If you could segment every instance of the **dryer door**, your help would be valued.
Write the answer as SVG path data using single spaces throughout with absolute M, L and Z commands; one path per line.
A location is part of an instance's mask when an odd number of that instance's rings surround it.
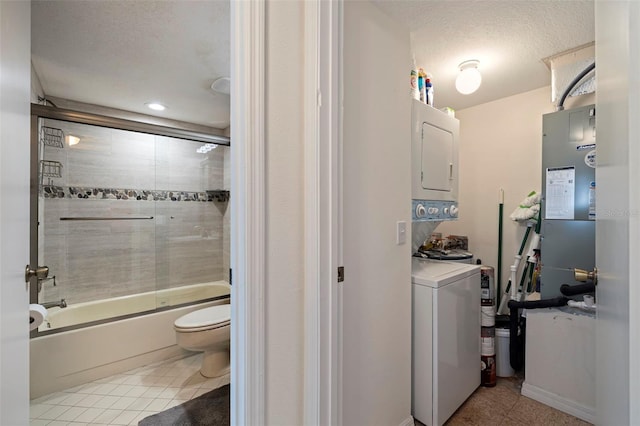
M 452 192 L 453 179 L 454 137 L 451 132 L 425 122 L 422 124 L 422 188 L 424 189 L 448 192 Z

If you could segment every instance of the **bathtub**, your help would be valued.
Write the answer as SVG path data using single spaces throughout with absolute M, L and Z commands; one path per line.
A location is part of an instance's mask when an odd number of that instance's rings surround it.
M 189 312 L 211 306 L 228 303 L 230 299 L 223 296 L 230 293 L 230 286 L 224 281 L 150 293 L 107 300 L 100 303 L 90 302 L 70 305 L 66 308 L 53 308 L 47 317 L 53 327 L 65 327 L 80 318 L 81 322 L 100 321 L 100 315 L 104 320 L 104 306 L 110 306 L 109 318 L 123 305 L 130 307 L 134 299 L 142 311 L 156 308 L 156 301 L 159 306 L 177 305 L 199 299 L 203 291 L 212 291 L 208 297 L 220 297 L 220 299 L 174 308 L 73 329 L 45 333 L 30 340 L 30 395 L 31 399 L 54 392 L 66 389 L 136 368 L 175 357 L 185 356 L 190 353 L 177 346 L 173 324 L 177 318 Z
M 170 306 L 176 306 L 203 300 L 230 295 L 230 285 L 224 281 L 197 284 L 107 299 L 69 305 L 65 308 L 54 307 L 47 310 L 47 317 L 43 323 L 38 329 L 39 333 L 57 329 L 87 323 L 149 311 Z

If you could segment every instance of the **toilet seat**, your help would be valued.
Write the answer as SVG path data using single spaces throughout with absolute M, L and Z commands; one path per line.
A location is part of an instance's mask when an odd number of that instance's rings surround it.
M 183 316 L 177 319 L 174 324 L 175 331 L 186 332 L 192 332 L 201 331 L 219 328 L 230 325 L 230 319 L 231 307 L 229 303 L 224 305 L 218 305 L 194 311 Z

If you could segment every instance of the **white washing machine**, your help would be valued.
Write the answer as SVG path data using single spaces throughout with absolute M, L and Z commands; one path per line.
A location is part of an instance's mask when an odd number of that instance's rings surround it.
M 477 388 L 480 384 L 481 377 L 480 362 L 480 295 L 481 291 L 480 274 L 480 266 L 423 259 L 414 257 L 412 261 L 412 414 L 414 418 L 428 426 L 441 426 Z

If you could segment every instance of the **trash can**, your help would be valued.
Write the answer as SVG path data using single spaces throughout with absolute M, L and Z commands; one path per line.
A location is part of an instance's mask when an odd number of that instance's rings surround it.
M 496 365 L 496 375 L 499 377 L 512 377 L 515 373 L 510 364 L 510 353 L 509 349 L 510 341 L 510 330 L 507 328 L 495 328 L 495 343 Z

